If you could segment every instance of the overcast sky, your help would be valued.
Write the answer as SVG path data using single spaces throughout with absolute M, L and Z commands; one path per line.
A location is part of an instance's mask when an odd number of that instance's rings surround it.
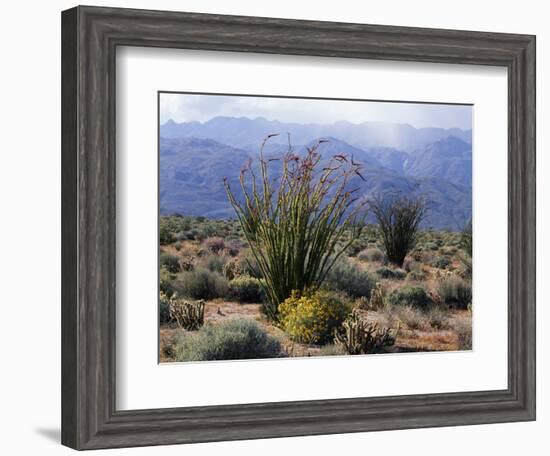
M 283 122 L 310 123 L 332 123 L 338 121 L 348 121 L 354 123 L 374 121 L 409 124 L 416 128 L 431 127 L 472 129 L 472 106 L 458 105 L 427 104 L 396 102 L 349 101 L 329 100 L 295 99 L 286 98 L 184 94 L 160 93 L 160 120 L 161 124 L 172 118 L 175 122 L 206 121 L 217 116 L 242 117 L 254 118 L 263 117 L 269 120 L 277 120 Z

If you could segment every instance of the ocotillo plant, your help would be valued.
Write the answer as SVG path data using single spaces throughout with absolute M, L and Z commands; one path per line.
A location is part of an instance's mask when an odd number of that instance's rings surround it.
M 463 228 L 461 232 L 460 245 L 465 252 L 471 257 L 473 248 L 472 231 L 472 221 L 470 220 L 467 225 Z
M 364 205 L 358 201 L 357 188 L 349 189 L 351 178 L 355 176 L 362 178 L 359 165 L 345 155 L 335 155 L 323 163 L 318 148 L 322 141 L 307 149 L 304 155 L 295 154 L 289 144 L 288 152 L 278 159 L 265 159 L 263 151 L 269 135 L 262 145 L 257 170 L 250 161 L 241 172 L 240 179 L 242 199 L 234 193 L 226 179 L 225 184 L 228 197 L 234 209 L 258 266 L 267 299 L 265 306 L 266 313 L 271 319 L 278 320 L 278 306 L 296 290 L 300 292 L 306 289 L 315 290 L 321 284 L 330 268 L 360 233 L 363 225 Z M 271 161 L 281 166 L 281 174 L 276 178 L 271 178 L 268 165 Z M 349 229 L 352 235 L 344 240 L 344 235 Z
M 420 198 L 401 196 L 390 196 L 374 195 L 369 202 L 369 206 L 377 220 L 385 252 L 388 259 L 391 263 L 401 268 L 406 256 L 414 247 L 416 243 L 419 231 L 419 226 L 426 215 L 427 209 L 424 200 Z
M 464 254 L 459 257 L 463 265 L 464 270 L 463 273 L 465 277 L 471 278 L 472 274 L 472 259 L 473 249 L 472 226 L 472 221 L 470 221 L 462 230 L 461 234 L 460 245 L 464 251 Z

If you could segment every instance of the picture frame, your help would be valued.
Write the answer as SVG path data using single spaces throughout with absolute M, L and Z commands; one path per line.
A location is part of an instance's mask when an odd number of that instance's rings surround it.
M 62 13 L 62 443 L 76 450 L 342 433 L 534 420 L 536 394 L 535 365 L 535 246 L 535 36 L 386 26 L 79 6 Z M 508 388 L 503 390 L 264 403 L 121 411 L 116 409 L 116 303 L 115 98 L 116 87 L 115 54 L 117 46 L 133 46 L 347 58 L 499 66 L 508 69 Z

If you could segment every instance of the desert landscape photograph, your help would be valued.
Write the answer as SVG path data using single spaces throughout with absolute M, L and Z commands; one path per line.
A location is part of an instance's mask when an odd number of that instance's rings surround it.
M 159 212 L 158 229 L 159 238 L 159 359 L 161 363 L 364 355 L 472 350 L 472 105 L 165 92 L 158 93 Z

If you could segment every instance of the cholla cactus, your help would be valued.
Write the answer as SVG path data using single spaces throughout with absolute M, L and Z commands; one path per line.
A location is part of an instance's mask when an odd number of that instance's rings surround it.
M 170 301 L 169 308 L 170 318 L 175 321 L 179 327 L 183 328 L 190 331 L 199 329 L 204 323 L 204 313 L 205 303 L 203 299 L 196 302 L 193 302 L 177 299 L 173 297 Z
M 381 283 L 377 282 L 374 289 L 372 290 L 368 306 L 369 310 L 378 310 L 384 308 L 386 304 L 385 299 L 386 293 Z
M 239 266 L 238 259 L 234 258 L 231 259 L 231 260 L 224 264 L 223 269 L 222 267 L 222 272 L 224 276 L 227 280 L 231 280 L 235 279 L 238 275 L 243 275 L 244 272 L 242 270 Z
M 391 328 L 385 328 L 379 329 L 377 324 L 368 323 L 354 310 L 350 316 L 344 322 L 339 332 L 336 333 L 334 343 L 350 355 L 369 354 L 380 352 L 383 348 L 394 345 L 399 330 L 399 326 L 394 332 Z

